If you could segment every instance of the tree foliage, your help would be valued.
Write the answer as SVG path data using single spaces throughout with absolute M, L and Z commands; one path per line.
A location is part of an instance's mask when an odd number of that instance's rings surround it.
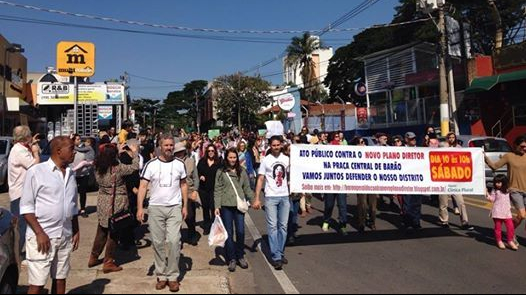
M 344 47 L 339 48 L 331 60 L 324 84 L 330 88 L 330 96 L 334 101 L 336 97 L 359 104 L 364 104 L 363 99 L 357 98 L 354 93 L 354 81 L 364 77 L 363 64 L 356 59 L 365 55 L 414 42 L 422 41 L 437 43 L 439 36 L 438 31 L 434 23 L 430 21 L 391 27 L 384 27 L 368 29 L 355 36 L 352 43 Z M 487 0 L 449 0 L 446 9 L 450 16 L 469 25 L 471 36 L 472 49 L 474 54 L 490 54 L 494 51 L 497 25 Z M 517 32 L 516 28 L 524 19 L 523 7 L 526 3 L 526 0 L 500 0 L 495 2 L 499 10 L 502 21 L 502 26 L 505 38 L 504 45 L 513 43 L 513 37 Z M 400 0 L 400 4 L 396 9 L 396 13 L 393 18 L 392 24 L 425 18 L 426 16 L 416 10 L 416 0 Z
M 320 65 L 316 65 L 312 58 L 315 51 L 319 50 L 322 46 L 319 38 L 313 36 L 307 32 L 300 37 L 294 37 L 287 49 L 287 55 L 285 63 L 287 67 L 293 69 L 295 78 L 297 69 L 300 69 L 300 73 L 303 81 L 303 93 L 306 99 L 311 101 L 319 95 L 321 86 L 319 88 L 320 79 L 316 75 L 316 69 Z
M 257 121 L 256 120 L 257 115 L 262 108 L 270 104 L 271 100 L 267 94 L 271 83 L 258 77 L 243 76 L 239 74 L 234 75 L 223 76 L 216 79 L 213 86 L 217 94 L 217 101 L 218 117 L 227 125 L 238 125 L 238 114 L 241 114 L 241 124 L 243 128 Z

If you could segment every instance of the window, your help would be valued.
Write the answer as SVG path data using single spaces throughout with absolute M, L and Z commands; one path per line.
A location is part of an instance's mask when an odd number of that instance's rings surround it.
M 3 140 L 0 140 L 0 155 L 6 155 L 7 153 L 7 141 Z

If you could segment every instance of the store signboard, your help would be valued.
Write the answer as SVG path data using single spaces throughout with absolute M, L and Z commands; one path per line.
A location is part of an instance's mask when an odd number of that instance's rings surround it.
M 91 84 L 78 84 L 78 94 L 79 104 L 119 104 L 123 104 L 125 97 L 124 85 L 118 84 L 95 83 Z M 74 105 L 74 84 L 69 84 L 59 83 L 39 82 L 37 89 L 37 105 Z

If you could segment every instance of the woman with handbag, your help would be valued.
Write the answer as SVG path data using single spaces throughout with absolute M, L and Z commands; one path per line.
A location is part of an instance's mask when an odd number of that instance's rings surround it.
M 121 231 L 129 226 L 133 225 L 134 217 L 128 210 L 129 206 L 125 176 L 130 175 L 139 170 L 139 160 L 137 146 L 129 146 L 134 156 L 133 157 L 132 165 L 125 165 L 119 162 L 118 158 L 119 154 L 119 150 L 115 144 L 105 144 L 100 146 L 100 152 L 95 164 L 96 170 L 96 178 L 99 185 L 98 201 L 97 203 L 98 225 L 97 232 L 88 264 L 90 268 L 98 265 L 103 262 L 103 273 L 119 272 L 123 268 L 116 265 L 114 259 L 114 255 Z M 106 248 L 104 260 L 100 262 L 99 257 L 104 249 Z
M 251 190 L 247 172 L 240 164 L 239 156 L 235 148 L 227 150 L 225 155 L 224 168 L 218 170 L 216 176 L 214 196 L 215 196 L 215 215 L 220 216 L 228 233 L 228 237 L 225 246 L 226 257 L 229 271 L 234 273 L 237 263 L 243 269 L 248 269 L 248 263 L 244 257 L 245 235 L 244 219 L 245 215 L 248 211 L 248 205 L 247 200 L 252 201 L 255 193 Z M 236 241 L 234 241 L 234 224 L 236 233 Z

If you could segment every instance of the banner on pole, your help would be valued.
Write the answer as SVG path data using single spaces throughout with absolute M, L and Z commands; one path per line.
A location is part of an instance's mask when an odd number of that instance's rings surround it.
M 460 149 L 399 148 L 389 147 L 324 146 L 317 145 L 292 145 L 291 150 L 291 193 L 336 193 L 408 195 L 438 195 L 447 194 L 482 195 L 486 194 L 485 166 L 483 150 L 478 148 Z

